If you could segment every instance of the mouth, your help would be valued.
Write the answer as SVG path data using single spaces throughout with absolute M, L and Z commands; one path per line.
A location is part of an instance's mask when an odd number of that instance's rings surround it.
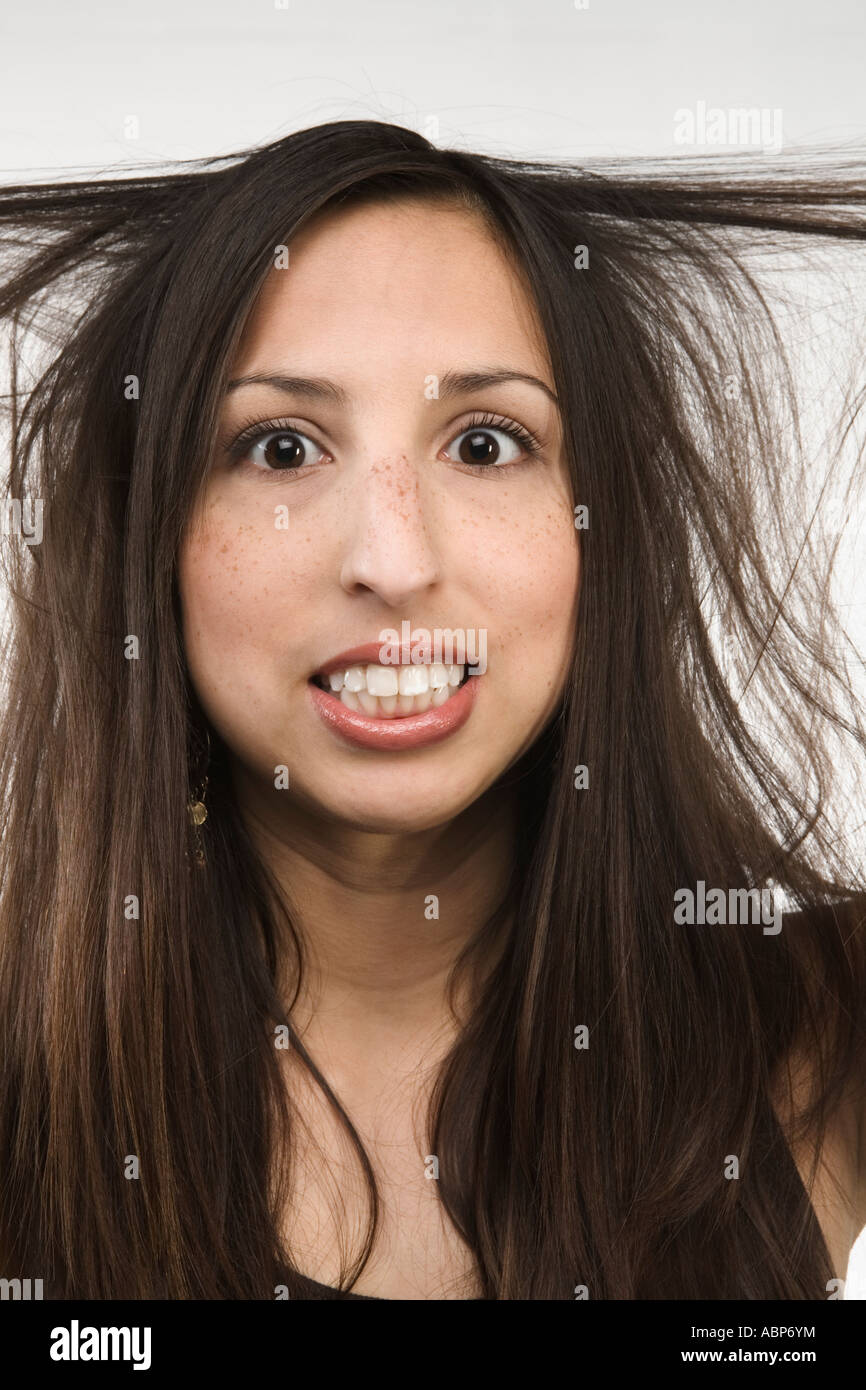
M 467 665 L 432 663 L 428 665 L 396 665 L 360 664 L 313 675 L 308 683 L 325 692 L 349 710 L 371 719 L 400 721 L 445 706 L 473 678 Z
M 426 665 L 375 667 L 360 665 L 344 666 L 342 662 L 317 673 L 307 682 L 312 709 L 332 733 L 344 742 L 377 753 L 410 752 L 443 742 L 464 727 L 472 714 L 481 682 L 465 665 L 450 666 Z

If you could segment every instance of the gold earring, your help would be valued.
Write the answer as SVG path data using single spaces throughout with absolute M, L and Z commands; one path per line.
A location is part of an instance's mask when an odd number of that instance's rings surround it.
M 195 863 L 200 867 L 207 863 L 199 828 L 205 823 L 208 814 L 204 799 L 206 794 L 209 779 L 205 773 L 197 785 L 187 805 L 188 816 L 193 830 Z M 209 733 L 206 729 L 207 748 L 204 765 L 207 769 L 210 759 L 210 744 Z

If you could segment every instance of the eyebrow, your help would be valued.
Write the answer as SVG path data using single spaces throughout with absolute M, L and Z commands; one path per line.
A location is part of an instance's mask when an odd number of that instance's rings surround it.
M 267 373 L 257 373 L 234 379 L 228 383 L 226 394 L 248 385 L 268 385 L 285 393 L 326 401 L 345 406 L 351 402 L 350 394 L 335 383 L 325 378 L 310 378 Z M 439 380 L 440 398 L 447 398 L 512 381 L 521 382 L 541 389 L 558 408 L 559 404 L 557 396 L 545 382 L 533 375 L 501 368 L 465 372 L 446 372 Z

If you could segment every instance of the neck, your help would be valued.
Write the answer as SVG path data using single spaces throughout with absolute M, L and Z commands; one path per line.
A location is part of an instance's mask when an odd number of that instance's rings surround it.
M 500 789 L 491 790 L 447 824 L 411 833 L 372 833 L 330 820 L 264 789 L 236 769 L 234 776 L 236 793 L 249 832 L 280 887 L 302 943 L 304 966 L 291 1019 L 308 1047 L 342 1035 L 357 1050 L 380 1045 L 384 1036 L 394 1039 L 430 1038 L 431 1033 L 454 1034 L 446 990 L 453 963 L 503 900 L 516 847 L 516 801 Z M 288 999 L 294 995 L 296 982 L 287 980 Z

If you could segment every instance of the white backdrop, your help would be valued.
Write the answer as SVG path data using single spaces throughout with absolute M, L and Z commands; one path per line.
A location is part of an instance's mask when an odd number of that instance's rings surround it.
M 728 122 L 729 146 L 760 140 L 769 148 L 866 139 L 863 0 L 728 0 L 723 4 L 680 0 L 453 0 L 379 0 L 125 0 L 2 0 L 0 28 L 0 179 L 7 183 L 143 161 L 223 154 L 329 119 L 374 118 L 413 126 L 437 142 L 506 155 L 577 158 L 598 155 L 685 152 L 676 139 L 693 119 L 697 135 L 716 108 Z M 849 539 L 839 598 L 850 614 L 852 636 L 866 648 L 863 589 L 856 586 L 859 523 Z M 866 1232 L 852 1255 L 846 1296 L 866 1298 Z M 760 131 L 734 127 L 732 112 L 746 107 L 762 114 Z

